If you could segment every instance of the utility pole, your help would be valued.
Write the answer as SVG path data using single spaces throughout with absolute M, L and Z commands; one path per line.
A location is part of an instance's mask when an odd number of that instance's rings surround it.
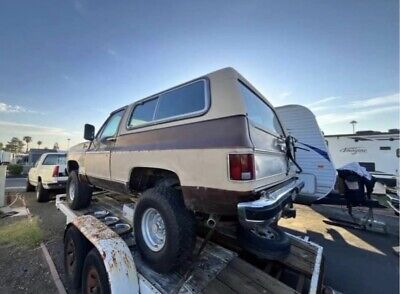
M 69 150 L 70 140 L 70 138 L 67 138 L 67 150 Z
M 352 124 L 353 134 L 355 134 L 355 126 L 358 122 L 354 120 L 349 123 Z

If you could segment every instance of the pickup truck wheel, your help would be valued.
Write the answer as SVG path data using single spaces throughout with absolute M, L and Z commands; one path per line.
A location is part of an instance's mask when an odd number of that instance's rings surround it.
M 38 181 L 38 183 L 36 187 L 36 197 L 38 202 L 45 202 L 49 201 L 49 196 L 50 198 L 49 192 L 48 190 L 44 188 L 41 181 Z
M 108 277 L 102 258 L 95 247 L 88 254 L 85 259 L 82 274 L 82 293 L 88 294 L 90 293 L 107 294 L 111 293 L 111 289 L 109 284 Z
M 136 242 L 140 252 L 149 265 L 156 271 L 162 273 L 166 273 L 176 268 L 189 258 L 192 254 L 195 243 L 195 219 L 193 213 L 186 208 L 183 202 L 182 196 L 180 191 L 172 187 L 156 186 L 157 187 L 146 190 L 139 199 L 135 209 L 134 220 L 134 230 Z
M 88 207 L 90 204 L 92 196 L 92 187 L 80 181 L 78 175 L 77 171 L 71 171 L 68 178 L 67 183 L 67 190 L 66 188 L 67 196 L 67 200 L 71 208 L 75 210 Z
M 84 239 L 79 231 L 75 226 L 71 226 L 67 231 L 64 238 L 64 267 L 69 288 L 74 289 L 80 288 L 81 284 L 82 272 L 84 260 L 86 255 L 88 251 L 88 242 Z
M 263 229 L 263 231 L 259 232 L 255 229 L 251 229 L 243 228 L 240 224 L 238 227 L 238 240 L 243 249 L 253 254 L 261 259 L 277 260 L 281 259 L 285 257 L 289 254 L 290 250 L 290 240 L 283 230 L 282 230 L 275 225 L 271 225 Z
M 26 187 L 26 192 L 31 192 L 35 191 L 35 187 L 34 186 L 30 184 L 29 177 L 27 178 Z

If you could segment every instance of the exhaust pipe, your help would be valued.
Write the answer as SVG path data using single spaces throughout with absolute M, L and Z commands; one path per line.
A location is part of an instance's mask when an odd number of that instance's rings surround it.
M 215 228 L 215 227 L 217 223 L 217 218 L 216 220 L 215 215 L 211 214 L 210 213 L 209 217 L 206 222 L 207 227 L 209 227 L 211 229 Z

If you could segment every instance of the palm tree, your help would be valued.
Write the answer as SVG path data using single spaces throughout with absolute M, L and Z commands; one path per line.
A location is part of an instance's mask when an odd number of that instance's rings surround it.
M 26 152 L 27 154 L 29 147 L 28 149 L 29 144 L 32 140 L 32 137 L 28 136 L 24 136 L 23 139 L 23 141 L 25 141 L 27 146 L 26 147 Z
M 40 146 L 42 143 L 42 141 L 38 141 L 37 143 L 39 149 L 40 147 Z

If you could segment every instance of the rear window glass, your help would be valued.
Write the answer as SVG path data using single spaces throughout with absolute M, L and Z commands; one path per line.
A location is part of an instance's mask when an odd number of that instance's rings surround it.
M 162 94 L 156 98 L 145 102 L 136 106 L 133 111 L 129 123 L 129 127 L 133 127 L 152 122 L 186 115 L 195 114 L 204 110 L 207 105 L 207 99 L 205 89 L 205 81 L 201 80 L 181 87 Z
M 245 85 L 239 82 L 241 92 L 244 99 L 248 117 L 250 121 L 258 127 L 271 132 L 271 131 L 280 135 L 283 135 L 283 131 L 276 115 L 267 103 L 266 103 Z
M 49 154 L 51 155 L 47 155 L 42 164 L 43 165 L 55 165 L 66 164 L 66 155 L 64 154 Z

